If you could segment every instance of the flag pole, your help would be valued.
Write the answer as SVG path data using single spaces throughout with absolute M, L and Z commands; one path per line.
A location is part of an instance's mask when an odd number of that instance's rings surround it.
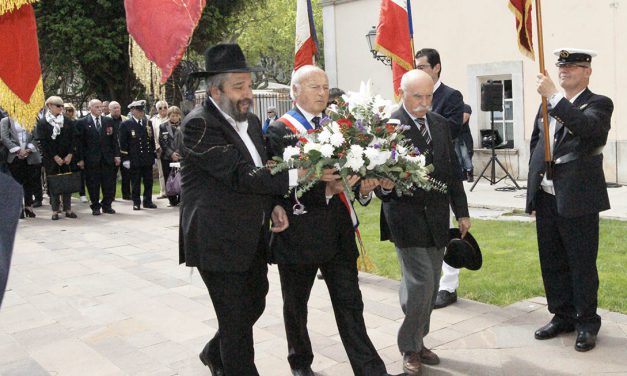
M 553 176 L 553 166 L 550 148 L 550 136 L 549 132 L 548 109 L 547 98 L 542 95 L 542 110 L 544 134 L 545 152 L 546 178 L 552 180 Z M 535 0 L 536 6 L 536 19 L 538 43 L 539 66 L 540 73 L 544 75 L 546 71 L 545 68 L 542 25 L 541 6 L 541 0 Z
M 413 33 L 413 25 L 411 7 L 411 0 L 407 0 L 407 5 L 408 21 L 409 31 L 410 43 L 412 55 L 412 66 L 415 70 L 416 67 L 415 56 L 415 51 Z

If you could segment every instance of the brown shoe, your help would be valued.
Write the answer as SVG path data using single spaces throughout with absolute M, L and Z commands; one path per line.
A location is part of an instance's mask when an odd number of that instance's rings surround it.
M 438 365 L 440 362 L 438 355 L 433 352 L 429 349 L 423 346 L 419 354 L 421 362 L 428 365 Z
M 405 352 L 403 358 L 403 370 L 407 376 L 417 376 L 421 375 L 421 363 L 419 354 L 416 352 Z

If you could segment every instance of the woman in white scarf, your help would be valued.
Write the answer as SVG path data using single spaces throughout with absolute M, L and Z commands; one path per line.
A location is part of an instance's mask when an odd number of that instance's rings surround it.
M 43 118 L 37 123 L 37 137 L 40 142 L 43 159 L 43 163 L 47 176 L 55 175 L 72 171 L 70 165 L 77 152 L 77 136 L 73 121 L 62 114 L 64 102 L 59 96 L 51 96 L 46 101 L 46 112 Z M 59 195 L 50 195 L 50 201 L 53 212 L 52 220 L 56 220 L 60 219 L 61 207 L 61 202 L 63 205 L 63 210 L 67 218 L 77 218 L 76 214 L 71 209 L 71 193 Z

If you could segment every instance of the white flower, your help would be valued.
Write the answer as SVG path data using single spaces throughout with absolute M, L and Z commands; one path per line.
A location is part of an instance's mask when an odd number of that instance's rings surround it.
M 330 138 L 330 142 L 334 147 L 338 147 L 342 145 L 345 141 L 345 140 L 342 134 L 338 132 L 337 133 L 333 133 Z
M 284 149 L 283 156 L 283 161 L 287 161 L 294 158 L 294 157 L 298 157 L 300 153 L 300 148 L 295 146 L 288 146 Z
M 419 155 L 411 156 L 408 155 L 404 156 L 405 159 L 413 163 L 416 163 L 422 166 L 426 165 L 425 164 L 425 159 L 424 155 Z
M 322 146 L 318 143 L 312 142 L 308 142 L 304 145 L 304 149 L 303 147 L 305 153 L 309 153 L 310 151 L 315 150 L 319 151 L 321 147 Z
M 358 156 L 360 157 L 362 156 L 364 152 L 364 148 L 359 145 L 358 145 L 354 144 L 356 145 L 351 145 L 350 150 L 350 154 L 354 156 Z
M 346 164 L 344 166 L 345 168 L 349 168 L 356 172 L 360 170 L 360 169 L 364 164 L 364 159 L 360 156 L 355 156 L 351 154 L 353 153 L 349 153 Z
M 383 151 L 379 149 L 369 147 L 365 149 L 364 153 L 366 157 L 370 162 L 367 167 L 368 170 L 371 170 L 380 165 L 385 164 L 388 159 L 390 158 L 391 154 L 389 151 Z
M 332 134 L 327 128 L 325 128 L 319 133 L 318 134 L 318 141 L 321 143 L 328 143 Z
M 330 125 L 331 131 L 333 133 L 341 133 L 341 128 L 339 124 L 337 122 L 333 121 Z
M 405 146 L 398 144 L 397 143 L 396 150 L 399 155 L 405 155 L 407 152 L 407 148 Z
M 334 151 L 334 147 L 330 144 L 322 144 L 319 150 L 322 155 L 324 158 L 328 158 L 332 157 Z

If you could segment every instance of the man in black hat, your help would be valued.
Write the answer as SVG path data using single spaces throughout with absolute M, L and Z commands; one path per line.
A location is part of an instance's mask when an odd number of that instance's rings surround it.
M 122 166 L 130 171 L 131 183 L 131 194 L 133 202 L 133 210 L 140 210 L 140 204 L 145 208 L 153 209 L 157 207 L 152 201 L 153 171 L 153 166 L 156 157 L 153 130 L 149 120 L 145 116 L 145 100 L 138 100 L 131 103 L 128 107 L 131 111 L 131 117 L 120 124 L 120 133 L 119 137 L 120 147 L 120 154 L 122 158 Z M 144 186 L 143 197 L 143 201 L 140 196 L 142 181 Z
M 597 295 L 599 283 L 596 265 L 599 235 L 599 212 L 610 208 L 603 168 L 603 148 L 606 143 L 611 124 L 613 104 L 610 98 L 592 93 L 588 88 L 589 80 L 592 72 L 591 59 L 597 54 L 591 50 L 569 49 L 559 49 L 553 52 L 558 56 L 559 83 L 564 93 L 559 91 L 548 75 L 538 74 L 537 85 L 538 92 L 549 101 L 549 133 L 552 177 L 546 173 L 543 115 L 539 110 L 531 138 L 526 211 L 530 213 L 535 212 L 540 262 L 549 311 L 555 315 L 550 322 L 535 332 L 535 338 L 540 340 L 552 338 L 561 333 L 577 330 L 575 349 L 579 351 L 589 351 L 595 346 L 597 334 L 601 325 L 601 319 L 597 312 Z
M 196 76 L 204 77 L 207 85 L 207 100 L 187 115 L 182 123 L 183 145 L 183 158 L 181 171 L 180 244 L 180 262 L 197 268 L 208 289 L 218 320 L 218 330 L 199 355 L 201 360 L 215 375 L 259 375 L 254 363 L 253 326 L 265 308 L 265 297 L 268 291 L 266 252 L 269 239 L 269 221 L 272 217 L 273 231 L 283 231 L 288 225 L 286 214 L 280 206 L 273 208 L 273 195 L 285 195 L 297 182 L 298 174 L 296 170 L 272 175 L 264 166 L 267 159 L 260 120 L 251 112 L 253 104 L 251 72 L 256 70 L 247 66 L 242 50 L 235 44 L 220 44 L 206 50 L 206 71 L 196 72 Z

